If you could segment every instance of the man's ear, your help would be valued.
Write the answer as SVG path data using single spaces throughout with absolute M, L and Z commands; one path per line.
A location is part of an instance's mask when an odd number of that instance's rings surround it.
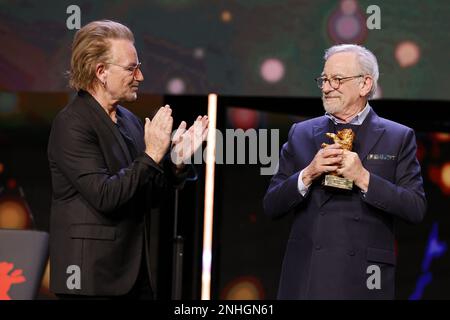
M 95 69 L 95 73 L 97 78 L 101 83 L 105 83 L 106 81 L 106 65 L 103 63 L 97 63 Z
M 368 76 L 365 76 L 363 81 L 361 83 L 360 96 L 364 96 L 363 97 L 368 95 L 373 86 L 373 81 L 372 77 Z

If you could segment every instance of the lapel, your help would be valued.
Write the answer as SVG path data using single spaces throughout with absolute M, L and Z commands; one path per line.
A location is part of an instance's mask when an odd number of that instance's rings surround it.
M 105 126 L 109 129 L 115 138 L 116 141 L 119 145 L 128 163 L 132 162 L 128 149 L 123 138 L 113 122 L 104 110 L 96 100 L 87 92 L 82 92 L 78 95 L 90 106 L 93 113 L 100 121 Z
M 376 113 L 375 113 L 372 108 L 363 123 L 361 127 L 358 131 L 360 147 L 358 154 L 363 165 L 366 163 L 367 156 L 384 133 L 385 129 L 381 124 L 380 119 Z
M 316 154 L 321 148 L 321 144 L 325 142 L 326 143 L 332 143 L 332 140 L 325 135 L 328 132 L 333 132 L 333 125 L 331 120 L 325 116 L 322 116 L 319 120 L 318 124 L 313 126 L 313 134 L 316 147 Z
M 360 145 L 358 153 L 359 156 L 363 165 L 365 164 L 368 153 L 370 152 L 381 137 L 385 130 L 381 124 L 378 115 L 371 109 L 358 131 L 358 138 Z M 333 129 L 331 120 L 324 116 L 319 124 L 313 127 L 313 131 L 316 148 L 316 153 L 320 148 L 321 143 L 325 142 L 330 143 L 329 139 L 325 136 L 325 132 L 332 132 Z M 319 207 L 323 206 L 333 195 L 333 193 L 319 184 L 315 187 L 321 188 L 323 192 L 319 192 Z
M 135 149 L 137 153 L 136 157 L 138 155 L 145 150 L 145 143 L 143 143 L 143 139 L 141 134 L 132 123 L 132 121 L 127 117 L 126 113 L 122 111 L 124 107 L 118 106 L 117 108 L 118 120 L 118 122 L 120 117 L 120 124 L 122 128 L 126 131 L 127 135 L 130 139 L 130 141 L 133 145 Z

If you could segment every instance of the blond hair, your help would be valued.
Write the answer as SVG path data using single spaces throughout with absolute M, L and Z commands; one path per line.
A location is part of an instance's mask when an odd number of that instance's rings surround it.
M 110 50 L 111 44 L 109 40 L 114 39 L 124 39 L 129 40 L 134 43 L 134 36 L 130 29 L 126 26 L 117 22 L 109 20 L 92 21 L 76 32 L 72 45 L 71 66 L 69 73 L 69 85 L 76 90 L 84 89 L 82 90 L 94 89 L 96 78 L 95 70 L 97 63 L 106 62 L 110 59 Z

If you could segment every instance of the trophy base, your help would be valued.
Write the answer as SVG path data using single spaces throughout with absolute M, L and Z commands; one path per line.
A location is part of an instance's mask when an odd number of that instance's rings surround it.
M 352 190 L 353 188 L 353 181 L 348 179 L 332 175 L 325 175 L 322 185 L 329 187 L 337 188 L 347 190 Z

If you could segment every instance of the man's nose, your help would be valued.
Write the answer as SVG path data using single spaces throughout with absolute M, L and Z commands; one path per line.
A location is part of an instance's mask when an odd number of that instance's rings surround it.
M 327 94 L 335 90 L 336 89 L 332 88 L 329 81 L 324 81 L 322 85 L 322 89 L 321 89 L 324 94 Z
M 144 77 L 142 72 L 140 68 L 139 67 L 136 71 L 135 76 L 134 74 L 134 78 L 135 80 L 140 82 L 144 80 Z

